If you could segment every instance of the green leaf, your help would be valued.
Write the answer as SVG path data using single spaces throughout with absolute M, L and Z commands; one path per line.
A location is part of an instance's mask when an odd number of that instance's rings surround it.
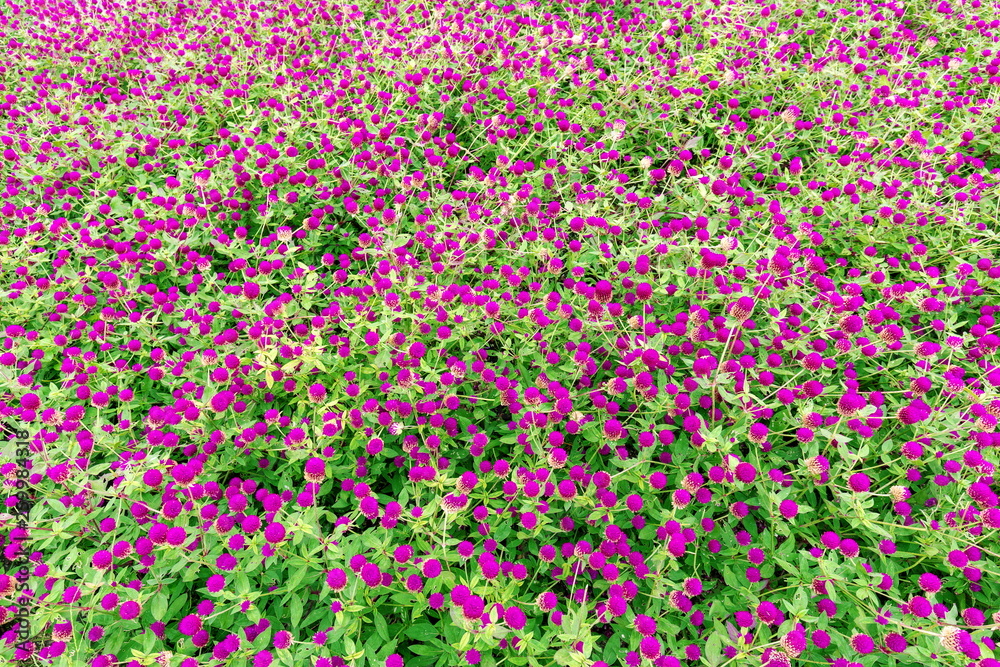
M 168 595 L 156 595 L 151 602 L 150 609 L 153 619 L 160 622 L 165 616 L 167 611 L 169 600 Z
M 437 629 L 433 626 L 429 624 L 419 624 L 409 627 L 404 633 L 406 636 L 417 641 L 427 642 L 437 637 L 438 633 Z
M 614 633 L 608 640 L 604 648 L 602 655 L 602 660 L 610 665 L 615 664 L 618 660 L 618 656 L 621 650 L 621 635 L 618 633 Z
M 294 567 L 288 580 L 287 587 L 288 590 L 294 591 L 302 581 L 305 576 L 309 571 L 309 569 L 305 567 Z
M 303 612 L 303 604 L 302 599 L 298 594 L 293 593 L 289 606 L 290 612 L 290 625 L 297 628 Z
M 705 646 L 705 661 L 710 667 L 714 667 L 720 664 L 722 656 L 721 647 L 721 639 L 718 633 L 713 633 L 709 638 Z
M 388 641 L 390 637 L 389 636 L 387 624 L 383 616 L 376 612 L 374 622 L 376 631 L 378 635 L 383 641 Z

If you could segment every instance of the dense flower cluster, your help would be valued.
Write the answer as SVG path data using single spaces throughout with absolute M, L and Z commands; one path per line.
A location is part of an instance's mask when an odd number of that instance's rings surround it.
M 587 2 L 275 3 L 57 3 L 34 0 L 0 16 L 7 51 L 0 69 L 0 419 L 30 432 L 30 459 L 0 451 L 0 470 L 13 512 L 19 484 L 32 502 L 30 527 L 0 520 L 0 547 L 31 576 L 0 575 L 0 654 L 5 660 L 68 665 L 372 665 L 798 665 L 871 666 L 895 653 L 907 664 L 995 667 L 999 506 L 995 476 L 1000 435 L 1000 243 L 996 235 L 998 19 L 983 0 L 950 3 Z

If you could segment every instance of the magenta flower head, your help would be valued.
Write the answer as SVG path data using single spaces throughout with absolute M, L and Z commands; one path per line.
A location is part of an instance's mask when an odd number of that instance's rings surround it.
M 870 487 L 870 480 L 868 476 L 862 473 L 856 473 L 851 475 L 848 481 L 848 484 L 852 491 L 859 493 L 869 491 Z
M 308 390 L 308 396 L 311 403 L 321 403 L 327 398 L 327 389 L 323 384 L 317 383 L 310 386 Z
M 282 630 L 275 634 L 273 640 L 273 646 L 277 649 L 286 649 L 290 647 L 292 642 L 292 636 L 290 632 L 286 630 Z
M 661 646 L 659 640 L 651 636 L 645 636 L 640 642 L 640 652 L 642 656 L 649 660 L 655 660 L 661 655 Z
M 326 474 L 324 461 L 318 457 L 313 457 L 308 460 L 305 465 L 305 479 L 311 483 L 318 483 L 325 479 Z
M 137 618 L 141 612 L 141 607 L 138 602 L 132 601 L 125 601 L 119 609 L 120 618 L 124 620 L 131 620 Z
M 830 466 L 829 461 L 826 457 L 819 455 L 806 460 L 806 467 L 812 475 L 819 476 L 828 471 Z
M 756 304 L 755 300 L 751 297 L 747 296 L 742 296 L 733 303 L 730 312 L 733 318 L 742 323 L 748 319 L 752 313 Z
M 784 651 L 793 657 L 798 657 L 807 647 L 807 639 L 804 631 L 800 630 L 792 630 L 782 637 L 781 641 L 781 645 Z
M 98 550 L 92 558 L 92 564 L 94 568 L 101 571 L 109 569 L 112 563 L 112 555 L 110 551 L 106 550 Z
M 838 402 L 837 411 L 840 415 L 847 417 L 852 417 L 866 406 L 866 400 L 860 395 L 852 393 L 842 395 Z
M 504 613 L 504 620 L 507 625 L 514 630 L 519 631 L 523 629 L 527 621 L 526 616 L 522 610 L 518 607 L 514 606 L 506 609 Z
M 789 520 L 795 517 L 798 513 L 799 509 L 797 504 L 794 500 L 786 499 L 779 504 L 779 511 L 784 518 Z
M 202 621 L 200 617 L 194 614 L 190 614 L 182 618 L 177 628 L 181 634 L 186 636 L 191 637 L 201 631 L 202 627 Z
M 267 542 L 271 544 L 277 544 L 285 540 L 286 534 L 286 529 L 281 523 L 275 522 L 270 524 L 265 528 L 264 535 Z
M 377 565 L 370 563 L 366 563 L 361 569 L 361 577 L 366 585 L 372 588 L 379 586 L 382 580 L 382 573 Z
M 30 410 L 36 410 L 40 405 L 40 399 L 35 393 L 28 393 L 21 397 L 20 402 L 23 409 Z
M 227 390 L 218 393 L 210 400 L 210 407 L 213 412 L 220 414 L 226 411 L 232 403 L 235 397 L 233 392 Z
M 757 472 L 754 466 L 747 462 L 741 462 L 736 466 L 735 475 L 738 480 L 745 483 L 752 483 L 756 477 Z
M 640 614 L 636 616 L 634 623 L 636 630 L 642 635 L 648 637 L 654 635 L 657 630 L 657 625 L 655 620 L 649 616 Z
M 548 612 L 554 610 L 558 603 L 558 599 L 555 593 L 547 591 L 540 594 L 537 599 L 536 603 L 539 609 L 543 612 Z
M 918 579 L 918 585 L 924 592 L 931 593 L 940 591 L 942 586 L 940 579 L 935 575 L 931 573 L 923 573 Z
M 874 642 L 871 637 L 865 634 L 855 633 L 850 637 L 850 644 L 853 649 L 859 653 L 865 655 L 872 653 L 875 649 Z
M 243 291 L 243 296 L 248 299 L 254 300 L 260 295 L 261 291 L 260 287 L 257 283 L 249 282 L 244 284 Z
M 561 480 L 557 486 L 557 490 L 559 497 L 565 500 L 572 500 L 576 495 L 576 488 L 574 482 L 571 480 Z
M 885 648 L 891 652 L 896 653 L 901 653 L 905 651 L 908 646 L 908 642 L 904 636 L 898 633 L 893 632 L 886 635 L 884 639 Z
M 759 423 L 755 423 L 750 426 L 748 438 L 753 444 L 760 444 L 766 441 L 769 433 L 769 429 L 765 424 Z
M 347 576 L 345 571 L 340 568 L 336 568 L 327 573 L 326 580 L 327 585 L 335 592 L 339 592 L 345 589 L 347 585 Z

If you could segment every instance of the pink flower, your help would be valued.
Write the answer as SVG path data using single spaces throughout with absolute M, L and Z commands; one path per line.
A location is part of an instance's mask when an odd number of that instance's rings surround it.
M 645 659 L 654 660 L 660 656 L 661 652 L 661 644 L 657 638 L 650 636 L 646 636 L 640 642 L 640 652 Z
M 548 612 L 554 610 L 558 603 L 558 599 L 554 592 L 546 591 L 539 595 L 536 601 L 537 605 L 542 612 Z
M 785 519 L 793 519 L 798 513 L 799 509 L 797 504 L 794 500 L 786 499 L 779 504 L 779 511 Z
M 654 635 L 657 630 L 657 625 L 655 620 L 649 616 L 641 614 L 636 616 L 634 623 L 635 629 L 642 635 L 648 637 Z
M 324 461 L 318 457 L 313 457 L 308 460 L 305 465 L 305 479 L 311 483 L 318 483 L 325 479 L 326 474 Z
M 308 388 L 308 396 L 311 403 L 321 403 L 327 398 L 327 389 L 323 384 L 315 383 Z
M 326 582 L 329 587 L 336 592 L 342 591 L 347 585 L 347 577 L 346 573 L 343 569 L 337 568 L 327 573 Z
M 190 614 L 181 619 L 178 626 L 180 633 L 186 636 L 191 637 L 198 633 L 202 628 L 202 622 L 201 618 L 194 614 Z
M 908 643 L 905 637 L 898 633 L 893 632 L 886 635 L 884 639 L 885 647 L 890 651 L 894 653 L 902 653 L 907 649 Z
M 380 585 L 382 578 L 382 573 L 378 567 L 378 566 L 372 563 L 366 563 L 361 569 L 361 577 L 366 585 L 373 588 Z
M 742 482 L 747 483 L 753 482 L 756 477 L 756 470 L 753 465 L 747 462 L 741 462 L 736 466 L 735 473 L 736 478 Z
M 276 633 L 273 639 L 273 646 L 277 649 L 286 649 L 291 646 L 292 636 L 290 632 L 285 630 L 283 630 Z
M 277 544 L 285 540 L 286 534 L 286 528 L 280 523 L 275 522 L 268 525 L 265 529 L 264 534 L 266 541 L 270 544 Z
M 928 593 L 932 593 L 940 591 L 942 586 L 940 579 L 935 575 L 931 573 L 923 573 L 918 579 L 918 586 L 924 591 Z
M 874 642 L 871 637 L 865 634 L 856 633 L 850 637 L 850 644 L 853 649 L 859 653 L 865 655 L 872 653 L 875 648 Z
M 863 473 L 855 473 L 849 477 L 848 484 L 852 491 L 857 493 L 868 492 L 870 488 L 870 480 L 868 476 Z

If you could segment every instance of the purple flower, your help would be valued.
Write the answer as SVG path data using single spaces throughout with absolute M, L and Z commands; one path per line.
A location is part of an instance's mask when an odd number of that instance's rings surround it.
M 873 652 L 875 648 L 874 642 L 871 637 L 865 634 L 856 633 L 850 637 L 850 644 L 853 649 L 859 653 L 865 655 Z
M 313 457 L 308 460 L 305 465 L 305 471 L 304 475 L 306 480 L 311 483 L 318 483 L 325 479 L 326 474 L 324 460 L 318 457 Z
M 942 586 L 939 578 L 935 575 L 931 573 L 923 573 L 918 579 L 918 586 L 924 591 L 928 593 L 932 593 L 940 591 Z
M 661 653 L 661 646 L 659 640 L 651 636 L 645 636 L 640 642 L 640 652 L 646 659 L 653 660 L 659 657 Z
M 270 544 L 276 544 L 285 540 L 286 534 L 286 529 L 281 523 L 275 522 L 268 525 L 265 529 L 264 534 L 266 541 Z
M 225 390 L 213 396 L 210 402 L 210 407 L 214 413 L 220 414 L 226 411 L 232 403 L 235 397 L 232 391 Z
M 382 578 L 382 573 L 378 567 L 378 566 L 372 563 L 366 563 L 361 569 L 361 577 L 366 585 L 373 588 L 380 585 Z
M 885 647 L 890 651 L 894 653 L 902 653 L 907 649 L 908 643 L 905 637 L 898 633 L 893 632 L 886 635 L 884 639 Z
M 125 601 L 119 609 L 120 617 L 124 620 L 131 620 L 137 618 L 141 612 L 141 607 L 136 601 Z
M 337 568 L 327 573 L 326 582 L 329 587 L 336 592 L 342 591 L 347 585 L 347 577 L 346 573 L 343 569 Z
M 870 480 L 868 476 L 862 473 L 856 473 L 851 475 L 848 481 L 848 484 L 852 491 L 859 493 L 869 491 L 870 487 Z

